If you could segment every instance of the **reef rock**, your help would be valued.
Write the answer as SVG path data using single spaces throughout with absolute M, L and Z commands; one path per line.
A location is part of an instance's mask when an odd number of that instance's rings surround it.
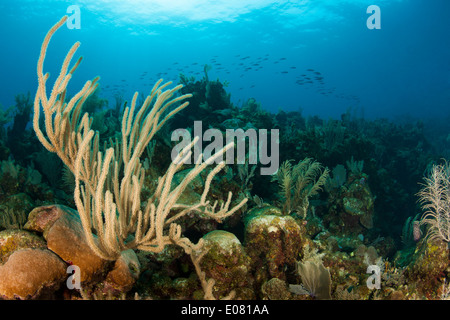
M 133 250 L 129 249 L 130 250 L 123 251 L 119 259 L 115 261 L 114 268 L 108 273 L 106 278 L 103 284 L 105 291 L 109 294 L 115 295 L 126 292 L 130 291 L 140 275 L 140 271 L 141 267 L 138 258 L 136 254 Z
M 263 296 L 263 300 L 288 300 L 292 299 L 292 295 L 289 291 L 289 290 L 288 286 L 286 282 L 277 278 L 273 278 L 263 284 L 261 288 L 261 292 Z
M 35 208 L 29 215 L 28 221 L 24 227 L 29 230 L 38 232 L 42 232 L 47 248 L 53 252 L 68 264 L 77 266 L 80 270 L 80 281 L 83 289 L 89 291 L 88 294 L 93 292 L 107 295 L 125 293 L 130 290 L 139 276 L 140 272 L 140 265 L 137 257 L 134 251 L 128 250 L 123 252 L 118 260 L 114 261 L 105 260 L 97 256 L 88 245 L 78 213 L 74 209 L 59 205 L 52 205 Z
M 6 262 L 0 268 L 0 297 L 4 299 L 21 299 L 52 298 L 52 293 L 57 290 L 66 277 L 66 264 L 57 255 L 46 249 L 29 249 L 19 249 L 11 254 Z
M 221 230 L 215 230 L 205 235 L 203 238 L 208 249 L 208 251 L 201 260 L 201 268 L 206 274 L 207 279 L 213 278 L 215 281 L 213 293 L 217 298 L 222 298 L 226 296 L 233 290 L 235 291 L 235 299 L 253 299 L 252 280 L 250 265 L 250 260 L 238 238 L 232 233 Z
M 359 222 L 365 229 L 371 229 L 373 226 L 374 198 L 365 177 L 360 179 L 356 179 L 351 183 L 343 194 L 342 202 L 345 214 L 340 217 L 346 222 L 343 223 L 348 227 L 353 225 L 357 226 L 355 222 Z M 357 232 L 358 228 L 355 228 L 351 231 Z
M 277 207 L 270 205 L 265 205 L 261 206 L 255 207 L 246 212 L 244 216 L 244 221 L 247 225 L 249 221 L 254 218 L 260 216 L 274 215 L 275 216 L 282 216 L 284 215 L 281 209 Z
M 444 277 L 449 261 L 447 244 L 443 241 L 437 239 L 428 241 L 424 240 L 418 243 L 417 247 L 406 270 L 407 284 L 414 284 L 420 294 L 425 295 L 427 298 L 435 298 L 437 297 L 427 296 L 438 291 L 437 289 L 442 286 L 441 282 Z
M 286 280 L 284 272 L 286 266 L 294 267 L 301 251 L 305 243 L 304 235 L 305 233 L 304 226 L 300 226 L 292 217 L 288 216 L 264 215 L 260 215 L 249 220 L 246 226 L 245 243 L 245 249 L 251 260 L 254 270 L 256 270 L 256 281 L 261 284 L 272 278 L 277 278 L 282 280 Z
M 34 234 L 24 230 L 16 229 L 12 229 L 8 230 L 0 231 L 0 265 L 6 262 L 11 254 L 20 249 L 34 248 L 39 249 L 46 249 L 46 244 L 44 240 L 40 237 Z
M 41 232 L 47 241 L 47 247 L 68 263 L 78 266 L 81 272 L 80 279 L 82 284 L 90 283 L 103 278 L 103 273 L 111 262 L 98 257 L 90 248 L 85 237 L 80 219 L 77 212 L 70 208 L 59 205 L 54 205 L 35 208 L 30 214 L 28 221 L 25 226 L 26 229 Z

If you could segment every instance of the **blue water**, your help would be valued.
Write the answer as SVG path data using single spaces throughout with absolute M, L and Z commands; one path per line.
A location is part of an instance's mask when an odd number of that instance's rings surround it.
M 14 105 L 14 95 L 30 91 L 33 96 L 37 87 L 36 65 L 42 41 L 48 29 L 63 16 L 70 5 L 78 5 L 80 9 L 80 29 L 61 28 L 52 40 L 45 63 L 45 70 L 51 73 L 50 84 L 55 79 L 64 56 L 74 42 L 79 41 L 83 44 L 78 52 L 84 59 L 69 87 L 69 95 L 78 91 L 86 80 L 101 76 L 100 96 L 110 99 L 110 104 L 114 105 L 113 96 L 120 92 L 128 101 L 136 90 L 146 95 L 158 78 L 178 82 L 180 73 L 199 79 L 204 76 L 203 68 L 206 63 L 212 66 L 208 78 L 230 83 L 226 89 L 234 103 L 239 106 L 250 97 L 254 97 L 264 109 L 275 112 L 279 110 L 302 110 L 303 114 L 337 118 L 350 109 L 367 118 L 411 116 L 422 118 L 430 116 L 448 116 L 450 112 L 450 0 L 348 0 L 344 1 L 328 0 L 281 1 L 229 0 L 208 1 L 204 0 L 64 1 L 0 0 L 0 55 L 0 103 L 4 108 Z M 380 9 L 381 29 L 368 29 L 366 22 L 370 15 L 366 12 L 368 5 L 377 5 Z

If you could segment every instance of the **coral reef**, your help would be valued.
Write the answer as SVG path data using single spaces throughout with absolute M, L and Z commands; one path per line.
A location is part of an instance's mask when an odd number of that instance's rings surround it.
M 56 81 L 54 94 L 47 98 L 47 75 L 42 72 L 45 51 L 57 24 L 45 39 L 39 62 L 39 86 L 32 130 L 29 125 L 32 110 L 29 94 L 17 94 L 16 107 L 0 113 L 0 280 L 0 299 L 132 299 L 137 296 L 143 299 L 241 299 L 308 300 L 321 299 L 366 300 L 447 299 L 449 295 L 449 167 L 443 156 L 450 154 L 445 148 L 448 132 L 422 123 L 397 123 L 383 119 L 369 120 L 355 117 L 350 110 L 339 119 L 323 120 L 315 116 L 305 117 L 298 111 L 269 113 L 252 97 L 238 106 L 233 104 L 224 82 L 209 79 L 207 65 L 201 80 L 180 75 L 180 85 L 169 90 L 169 84 L 157 83 L 146 100 L 135 95 L 129 105 L 119 95 L 113 108 L 100 95 L 98 78 L 91 81 L 77 94 L 66 100 L 65 86 L 80 63 L 69 69 L 70 60 L 79 44 L 74 46 L 63 63 L 61 75 Z M 193 122 L 199 119 L 225 134 L 227 129 L 279 129 L 280 169 L 272 176 L 261 175 L 258 164 L 247 163 L 220 165 L 174 163 L 171 152 L 175 144 L 169 137 L 174 128 L 193 130 Z M 194 140 L 179 156 L 179 160 L 190 158 Z M 369 286 L 370 279 L 379 279 L 379 288 Z M 70 279 L 74 285 L 78 279 L 80 287 L 68 288 Z M 426 171 L 424 186 L 418 184 Z M 91 119 L 81 111 L 90 111 Z

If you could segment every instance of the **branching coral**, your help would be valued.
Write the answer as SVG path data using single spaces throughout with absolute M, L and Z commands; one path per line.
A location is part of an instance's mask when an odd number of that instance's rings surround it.
M 272 181 L 277 181 L 281 190 L 280 189 L 280 194 L 284 202 L 283 207 L 283 211 L 285 214 L 289 214 L 295 211 L 305 219 L 309 205 L 309 198 L 317 193 L 325 183 L 329 175 L 329 169 L 327 168 L 323 169 L 320 163 L 309 158 L 305 158 L 296 165 L 292 166 L 291 161 L 285 161 L 280 167 L 278 171 L 273 177 Z
M 122 121 L 121 138 L 110 142 L 109 147 L 102 149 L 99 142 L 99 134 L 91 129 L 92 121 L 87 112 L 82 116 L 81 108 L 86 100 L 97 88 L 99 77 L 87 82 L 83 88 L 66 103 L 66 88 L 74 72 L 81 62 L 81 57 L 70 70 L 69 65 L 80 43 L 75 43 L 64 60 L 60 74 L 55 82 L 50 97 L 47 97 L 46 85 L 49 75 L 43 73 L 43 65 L 48 45 L 52 36 L 67 21 L 66 16 L 50 29 L 43 43 L 38 63 L 38 78 L 39 84 L 34 103 L 34 129 L 41 143 L 50 151 L 56 153 L 75 176 L 75 187 L 74 198 L 83 226 L 84 232 L 90 247 L 96 254 L 105 259 L 114 260 L 126 249 L 137 249 L 155 252 L 161 252 L 167 244 L 178 244 L 189 254 L 202 249 L 202 242 L 195 244 L 181 234 L 181 226 L 176 223 L 177 219 L 191 212 L 203 213 L 208 217 L 220 220 L 232 214 L 243 206 L 248 199 L 243 200 L 236 206 L 230 209 L 231 192 L 226 202 L 219 205 L 217 201 L 213 204 L 206 200 L 212 178 L 226 165 L 222 162 L 209 172 L 206 180 L 204 190 L 198 203 L 188 205 L 180 204 L 178 200 L 188 184 L 234 144 L 230 144 L 207 160 L 197 161 L 195 166 L 177 186 L 172 187 L 172 180 L 174 175 L 191 155 L 191 149 L 197 140 L 182 150 L 172 162 L 164 175 L 160 177 L 155 193 L 145 201 L 141 201 L 141 191 L 143 187 L 145 172 L 140 158 L 153 137 L 166 121 L 188 105 L 187 99 L 191 94 L 173 97 L 181 89 L 181 85 L 168 89 L 170 82 L 164 84 L 159 80 L 141 106 L 137 108 L 138 92 L 134 95 L 130 106 L 124 110 Z M 39 122 L 41 105 L 44 112 L 45 134 L 40 129 Z M 183 103 L 170 112 L 170 108 L 179 102 Z M 92 234 L 91 229 L 96 231 L 96 235 Z
M 426 225 L 428 228 L 426 235 L 427 239 L 440 239 L 450 244 L 450 167 L 447 161 L 443 165 L 434 165 L 429 176 L 425 178 L 425 184 L 418 194 L 420 201 L 425 212 L 420 221 L 420 225 Z

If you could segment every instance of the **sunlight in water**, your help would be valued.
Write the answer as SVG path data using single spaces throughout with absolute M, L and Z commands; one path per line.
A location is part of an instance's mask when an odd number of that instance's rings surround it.
M 249 17 L 249 13 L 258 15 L 264 13 L 273 15 L 275 13 L 284 24 L 288 18 L 289 23 L 295 25 L 302 25 L 318 21 L 338 21 L 344 19 L 344 6 L 360 6 L 363 13 L 368 5 L 372 4 L 373 0 L 344 0 L 340 1 L 330 0 L 299 0 L 295 1 L 283 0 L 219 0 L 215 1 L 205 0 L 126 0 L 103 0 L 99 1 L 81 0 L 80 4 L 91 11 L 100 13 L 104 19 L 116 24 L 141 25 L 161 24 L 180 25 L 203 22 L 208 23 L 235 22 L 244 19 L 251 19 L 255 17 Z M 376 3 L 382 3 L 388 0 L 380 0 Z M 390 2 L 403 1 L 398 0 Z
M 170 22 L 172 24 L 177 24 L 189 22 L 196 22 L 203 21 L 216 22 L 233 21 L 241 15 L 260 9 L 275 5 L 282 5 L 289 2 L 287 1 L 259 0 L 258 1 L 234 0 L 221 0 L 212 2 L 208 0 L 192 0 L 188 1 L 182 0 L 133 0 L 125 1 L 121 0 L 103 1 L 98 1 L 94 2 L 85 0 L 80 2 L 91 10 L 100 11 L 104 14 L 111 14 L 117 19 L 125 19 L 138 24 L 143 22 L 150 23 Z

